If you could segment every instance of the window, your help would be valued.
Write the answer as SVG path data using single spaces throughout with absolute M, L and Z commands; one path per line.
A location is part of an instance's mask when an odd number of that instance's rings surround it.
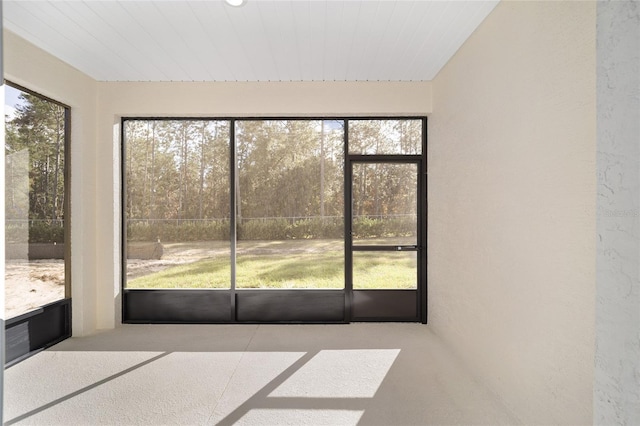
M 363 119 L 349 121 L 349 154 L 380 155 L 390 154 L 395 155 L 417 155 L 422 154 L 422 141 L 423 131 L 422 120 L 416 119 L 377 119 L 375 120 Z
M 283 119 L 124 118 L 122 122 L 124 254 L 123 321 L 137 323 L 159 322 L 180 323 L 251 322 L 347 322 L 351 320 L 426 320 L 426 225 L 425 118 Z
M 145 289 L 150 288 L 203 288 L 230 289 L 230 186 L 229 182 L 230 152 L 230 125 L 229 121 L 198 120 L 126 120 L 124 124 L 126 159 L 125 209 L 127 236 L 127 288 Z
M 19 87 L 6 84 L 5 89 L 5 238 L 6 259 L 5 280 L 5 314 L 7 318 L 13 318 L 45 305 L 70 297 L 68 268 L 69 264 L 65 242 L 68 236 L 68 229 L 66 225 L 68 206 L 67 176 L 69 128 L 68 124 L 70 112 L 68 107 Z
M 236 207 L 237 239 L 237 288 L 305 288 L 309 289 L 344 288 L 344 126 L 342 121 L 302 120 L 262 120 L 258 121 L 238 121 L 236 127 L 237 157 Z

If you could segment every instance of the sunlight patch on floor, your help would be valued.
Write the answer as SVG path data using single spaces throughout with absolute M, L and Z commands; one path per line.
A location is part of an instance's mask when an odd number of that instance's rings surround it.
M 330 410 L 274 409 L 253 409 L 235 424 L 238 425 L 297 425 L 301 426 L 306 425 L 340 425 L 344 426 L 353 425 L 357 425 L 365 411 L 363 410 Z
M 400 351 L 396 349 L 388 349 L 382 350 L 368 349 L 366 350 L 322 350 L 312 359 L 268 396 L 273 397 L 353 398 L 373 398 Z

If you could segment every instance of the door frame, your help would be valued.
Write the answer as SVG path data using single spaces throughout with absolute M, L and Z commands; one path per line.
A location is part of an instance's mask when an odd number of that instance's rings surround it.
M 345 162 L 345 290 L 347 295 L 346 299 L 349 306 L 345 311 L 349 314 L 348 321 L 394 321 L 399 322 L 406 321 L 426 323 L 427 314 L 426 265 L 426 179 L 424 155 L 375 155 L 347 154 Z M 384 289 L 358 290 L 353 288 L 353 251 L 382 251 L 395 252 L 390 245 L 370 245 L 365 249 L 354 248 L 353 239 L 353 164 L 413 164 L 417 165 L 416 200 L 416 219 L 417 235 L 415 248 L 403 251 L 415 251 L 417 255 L 416 289 Z M 353 315 L 365 305 L 368 312 L 364 315 Z M 409 304 L 415 304 L 415 313 L 410 313 L 413 309 Z

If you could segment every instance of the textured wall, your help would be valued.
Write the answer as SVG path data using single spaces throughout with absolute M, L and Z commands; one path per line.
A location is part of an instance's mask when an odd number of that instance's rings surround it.
M 597 45 L 598 69 L 597 88 L 598 126 L 597 161 L 598 178 L 597 219 L 597 281 L 594 422 L 600 424 L 640 425 L 640 107 L 640 4 L 636 1 L 598 2 L 597 17 Z
M 585 424 L 592 423 L 595 283 L 595 193 L 596 112 L 595 33 L 596 6 L 594 2 L 501 2 L 433 81 L 433 112 L 429 120 L 429 324 L 469 365 L 471 370 L 526 424 Z

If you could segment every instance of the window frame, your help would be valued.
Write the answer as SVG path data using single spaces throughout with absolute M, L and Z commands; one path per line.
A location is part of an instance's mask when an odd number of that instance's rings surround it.
M 64 230 L 64 289 L 63 298 L 40 306 L 37 308 L 5 320 L 5 346 L 6 352 L 5 367 L 10 367 L 35 354 L 72 336 L 72 321 L 71 317 L 72 307 L 71 228 L 71 148 L 72 142 L 71 119 L 72 109 L 69 105 L 51 98 L 38 92 L 4 78 L 4 85 L 39 98 L 64 109 L 64 149 L 63 186 L 64 196 L 62 221 Z M 26 345 L 20 342 L 26 340 Z
M 9 80 L 4 80 L 5 85 L 54 104 L 64 109 L 64 166 L 63 170 L 64 186 L 63 221 L 65 250 L 64 248 L 65 278 L 65 285 L 64 298 L 60 300 L 68 299 L 72 298 L 71 270 L 71 219 L 71 151 L 71 107 L 66 104 L 39 93 Z
M 415 319 L 398 319 L 403 321 L 427 322 L 427 247 L 426 243 L 427 223 L 427 181 L 426 177 L 427 155 L 427 115 L 369 116 L 347 116 L 254 116 L 238 117 L 220 116 L 122 116 L 120 120 L 121 166 L 120 172 L 121 190 L 121 205 L 126 206 L 126 157 L 125 122 L 129 120 L 206 121 L 228 121 L 230 125 L 230 142 L 231 182 L 235 181 L 235 167 L 237 144 L 235 138 L 235 123 L 241 121 L 344 121 L 344 149 L 343 158 L 346 166 L 349 159 L 366 161 L 389 157 L 397 159 L 419 159 L 422 165 L 421 172 L 418 178 L 422 183 L 424 194 L 420 196 L 419 210 L 422 214 L 419 219 L 422 232 L 419 243 L 420 253 L 418 261 L 422 264 L 417 291 L 418 304 L 420 308 Z M 277 319 L 269 318 L 265 320 L 247 319 L 243 320 L 238 316 L 235 283 L 231 283 L 232 298 L 230 306 L 232 314 L 230 319 L 207 319 L 207 316 L 191 317 L 187 319 L 181 314 L 157 315 L 156 308 L 150 308 L 147 304 L 155 300 L 165 307 L 181 309 L 178 305 L 188 306 L 186 302 L 175 303 L 167 301 L 171 294 L 180 292 L 193 295 L 191 301 L 197 303 L 200 297 L 204 297 L 207 293 L 227 291 L 214 289 L 126 289 L 127 256 L 127 243 L 126 211 L 121 207 L 121 259 L 122 263 L 120 284 L 122 309 L 121 322 L 127 323 L 292 323 L 306 322 L 311 323 L 342 323 L 351 321 L 350 311 L 352 302 L 350 296 L 345 296 L 344 315 L 343 320 L 332 320 L 317 319 L 305 320 Z M 422 124 L 422 146 L 421 153 L 416 155 L 390 154 L 386 155 L 372 154 L 349 154 L 349 122 L 353 120 L 420 120 Z M 247 294 L 265 292 L 281 292 L 285 297 L 288 292 L 330 293 L 334 290 L 300 289 L 293 290 L 259 289 L 251 290 L 245 289 L 237 293 Z M 231 233 L 231 257 L 233 278 L 235 281 L 235 211 L 230 215 L 233 221 Z M 127 307 L 127 293 L 136 294 L 136 302 Z M 235 210 L 235 191 L 230 190 L 230 205 Z M 130 315 L 135 306 L 144 310 L 142 315 Z M 349 281 L 347 263 L 345 258 L 345 279 Z M 342 292 L 353 292 L 346 284 Z M 215 304 L 220 301 L 211 299 L 210 303 Z M 149 313 L 154 319 L 144 316 Z M 376 318 L 366 320 L 386 320 Z M 345 208 L 345 219 L 348 212 Z

